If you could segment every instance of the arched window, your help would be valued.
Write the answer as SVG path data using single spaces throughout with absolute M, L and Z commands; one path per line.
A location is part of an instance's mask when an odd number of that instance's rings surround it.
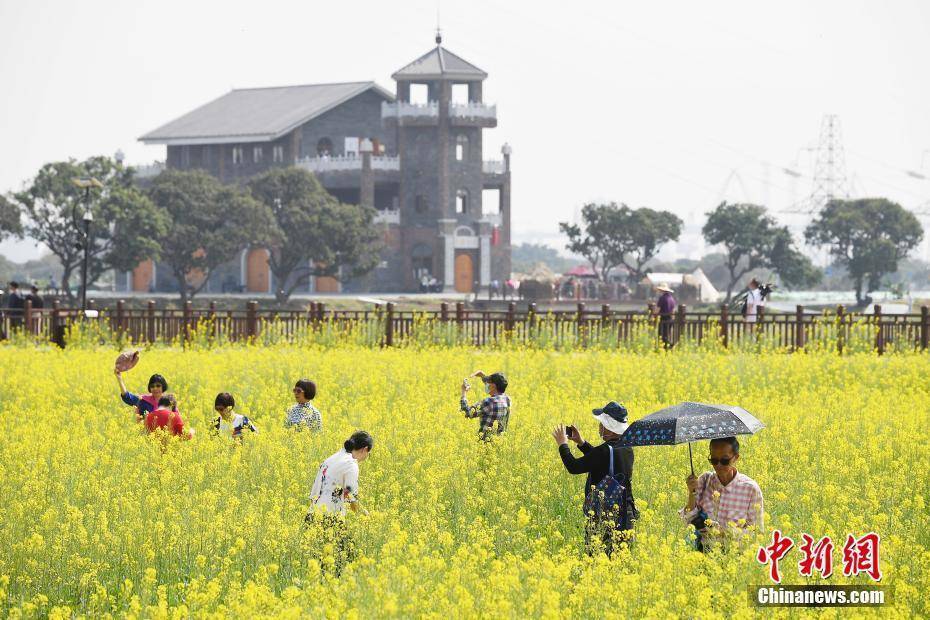
M 456 214 L 464 214 L 468 212 L 468 192 L 465 190 L 458 190 L 456 194 Z
M 468 138 L 464 135 L 460 135 L 456 137 L 455 153 L 455 157 L 456 161 L 465 161 L 467 157 Z
M 333 144 L 330 138 L 324 137 L 318 141 L 317 146 L 317 152 L 318 156 L 329 156 L 333 155 Z

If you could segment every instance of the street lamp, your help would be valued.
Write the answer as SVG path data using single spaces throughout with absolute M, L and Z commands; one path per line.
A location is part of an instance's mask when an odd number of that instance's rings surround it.
M 90 206 L 90 191 L 94 188 L 102 188 L 105 186 L 99 180 L 93 177 L 72 178 L 73 185 L 84 190 L 84 196 L 85 210 L 82 217 L 83 229 L 83 240 L 82 244 L 84 253 L 83 259 L 81 287 L 82 291 L 82 314 L 86 317 L 87 309 L 86 295 L 88 280 L 87 282 L 89 255 L 89 251 L 91 240 L 90 231 L 93 220 L 93 216 Z M 77 225 L 76 212 L 71 214 Z

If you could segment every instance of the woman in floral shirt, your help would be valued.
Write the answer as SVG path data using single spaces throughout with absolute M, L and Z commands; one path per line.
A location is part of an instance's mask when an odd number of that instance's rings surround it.
M 316 386 L 314 382 L 307 379 L 302 379 L 296 382 L 293 392 L 296 403 L 286 411 L 285 427 L 296 427 L 299 431 L 305 426 L 313 431 L 322 431 L 322 417 L 320 411 L 314 407 L 311 401 L 316 396 Z

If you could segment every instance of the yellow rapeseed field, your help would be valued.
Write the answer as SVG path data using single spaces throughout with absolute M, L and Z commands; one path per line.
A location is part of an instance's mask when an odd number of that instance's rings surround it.
M 767 568 L 754 559 L 759 544 L 707 556 L 690 550 L 676 510 L 685 503 L 686 446 L 637 448 L 633 485 L 641 512 L 632 546 L 610 558 L 584 556 L 581 512 L 583 478 L 566 474 L 549 431 L 558 422 L 575 422 L 589 440 L 598 438 L 590 409 L 614 398 L 625 403 L 634 419 L 682 399 L 738 404 L 757 415 L 768 427 L 744 441 L 740 469 L 758 481 L 765 495 L 766 523 L 799 541 L 802 533 L 833 536 L 835 575 L 811 583 L 873 583 L 867 576 L 842 576 L 842 544 L 847 534 L 880 533 L 882 582 L 892 601 L 884 608 L 823 609 L 813 613 L 826 618 L 856 615 L 927 617 L 930 582 L 930 355 L 812 354 L 696 352 L 644 353 L 477 350 L 459 347 L 420 350 L 281 346 L 189 350 L 162 348 L 145 351 L 139 366 L 125 376 L 130 389 L 143 391 L 150 373 L 163 373 L 197 435 L 192 442 L 173 442 L 166 451 L 140 432 L 119 396 L 112 370 L 116 350 L 0 347 L 0 614 L 12 617 L 128 616 L 151 617 L 589 617 L 748 617 L 761 613 L 750 601 L 749 586 L 768 584 Z M 371 514 L 347 516 L 359 557 L 336 575 L 336 545 L 302 524 L 316 467 L 355 429 L 369 430 L 377 443 L 361 469 L 361 497 Z M 458 386 L 475 369 L 506 372 L 514 405 L 508 434 L 488 445 L 476 441 L 477 422 L 458 413 Z M 230 390 L 261 431 L 238 445 L 207 434 L 215 393 Z M 294 381 L 303 376 L 317 381 L 325 432 L 315 435 L 282 428 Z M 798 572 L 796 547 L 780 565 L 787 584 L 808 583 Z M 706 469 L 707 443 L 695 444 L 695 467 Z M 798 611 L 780 607 L 764 613 L 787 617 Z

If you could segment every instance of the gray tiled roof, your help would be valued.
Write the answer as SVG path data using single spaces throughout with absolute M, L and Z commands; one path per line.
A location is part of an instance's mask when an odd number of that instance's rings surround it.
M 471 80 L 487 78 L 487 73 L 442 47 L 438 46 L 396 72 L 391 76 L 395 79 L 456 79 Z
M 139 140 L 148 144 L 198 144 L 265 141 L 274 140 L 311 119 L 370 89 L 374 90 L 388 101 L 394 101 L 393 94 L 372 82 L 343 83 L 243 89 L 236 89 L 142 136 Z

